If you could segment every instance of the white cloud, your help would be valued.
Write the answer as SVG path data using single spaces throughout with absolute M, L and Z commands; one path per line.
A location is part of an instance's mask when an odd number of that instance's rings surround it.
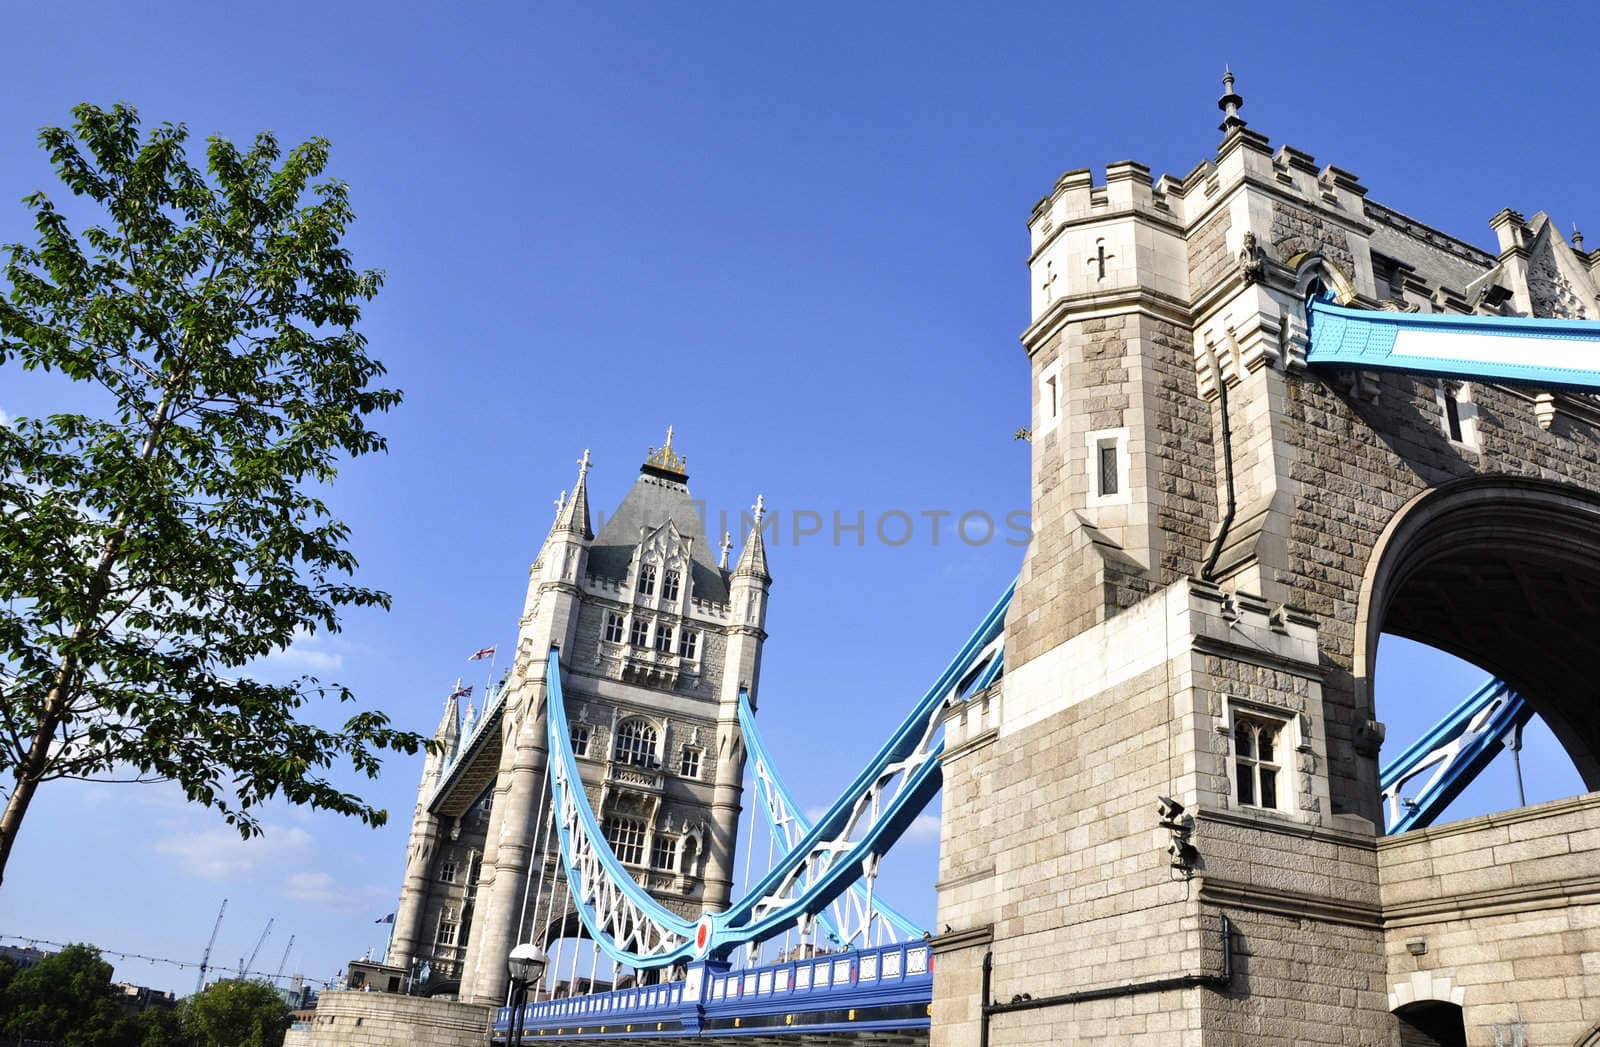
M 302 629 L 296 631 L 294 639 L 288 648 L 272 652 L 259 660 L 258 665 L 273 666 L 296 671 L 309 670 L 326 672 L 342 668 L 343 654 L 327 650 L 323 646 L 324 640 Z
M 334 653 L 310 649 L 296 645 L 284 650 L 274 652 L 261 659 L 263 663 L 298 669 L 310 669 L 324 671 L 339 669 L 342 665 L 342 655 Z
M 357 885 L 341 881 L 328 873 L 320 871 L 294 872 L 285 879 L 284 895 L 292 900 L 324 906 L 343 911 L 352 911 L 372 907 L 375 902 L 390 898 L 392 892 L 390 888 L 372 884 Z
M 341 894 L 338 883 L 330 874 L 323 872 L 300 872 L 291 874 L 286 880 L 285 893 L 290 899 L 316 903 L 326 903 L 337 899 Z
M 903 835 L 903 839 L 911 841 L 938 841 L 940 832 L 940 820 L 937 816 L 929 814 L 922 814 L 915 819 Z
M 263 835 L 246 841 L 234 830 L 225 826 L 173 834 L 154 843 L 152 849 L 177 858 L 180 872 L 200 879 L 219 880 L 249 873 L 263 865 L 304 854 L 312 845 L 312 837 L 305 829 L 267 824 Z
M 9 427 L 11 424 L 13 416 L 9 415 L 5 409 L 0 408 L 0 426 Z
M 806 809 L 804 813 L 807 820 L 814 825 L 817 822 L 826 814 L 828 809 L 822 806 L 813 806 Z

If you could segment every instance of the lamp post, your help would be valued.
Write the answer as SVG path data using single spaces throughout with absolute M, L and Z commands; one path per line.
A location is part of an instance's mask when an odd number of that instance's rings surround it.
M 524 1028 L 524 1013 L 529 985 L 542 979 L 549 959 L 541 948 L 531 943 L 524 943 L 515 947 L 508 956 L 508 969 L 513 988 L 513 1001 L 514 1011 L 511 1024 L 508 1028 L 508 1047 L 521 1047 Z

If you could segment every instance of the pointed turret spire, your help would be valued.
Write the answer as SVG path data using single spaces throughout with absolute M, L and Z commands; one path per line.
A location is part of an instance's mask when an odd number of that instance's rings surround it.
M 731 533 L 725 530 L 721 540 L 719 567 L 723 570 L 727 570 L 729 566 L 729 556 L 732 544 Z
M 1224 113 L 1224 119 L 1218 128 L 1226 133 L 1238 128 L 1246 127 L 1246 123 L 1237 113 L 1244 103 L 1243 97 L 1234 90 L 1235 79 L 1229 67 L 1225 65 L 1225 73 L 1222 81 L 1224 92 L 1218 102 L 1218 106 Z
M 565 532 L 578 535 L 586 540 L 593 538 L 587 497 L 586 478 L 591 461 L 589 452 L 586 448 L 582 457 L 578 460 L 579 474 L 570 499 L 557 500 L 558 512 L 553 532 Z
M 752 509 L 754 525 L 743 549 L 740 560 L 734 572 L 734 577 L 753 577 L 767 581 L 771 580 L 768 573 L 762 528 L 762 521 L 766 511 L 763 498 L 759 493 L 756 502 Z
M 1584 251 L 1584 236 L 1574 224 L 1571 240 L 1572 245 L 1575 250 L 1581 253 Z
M 447 767 L 455 760 L 461 736 L 459 717 L 459 705 L 460 681 L 458 677 L 456 686 L 445 700 L 443 713 L 434 737 L 440 745 L 439 761 L 441 767 Z

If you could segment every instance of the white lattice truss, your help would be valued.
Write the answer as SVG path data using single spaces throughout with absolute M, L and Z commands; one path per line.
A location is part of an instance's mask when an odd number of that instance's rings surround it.
M 843 893 L 829 905 L 830 928 L 841 947 L 857 943 L 864 947 L 874 944 L 870 937 L 876 922 L 880 935 L 886 932 L 892 937 L 894 931 L 873 904 L 873 891 L 879 863 L 875 857 L 865 867 L 859 890 L 853 888 Z M 775 832 L 786 853 L 793 850 L 810 830 L 811 826 L 791 810 L 773 771 L 764 759 L 756 757 L 753 773 L 760 800 L 767 808 Z M 809 929 L 802 923 L 802 932 Z
M 915 746 L 905 758 L 885 764 L 879 773 L 855 797 L 847 818 L 829 837 L 816 841 L 800 861 L 787 870 L 772 888 L 753 900 L 750 923 L 757 926 L 775 914 L 798 910 L 800 928 L 805 931 L 804 906 L 834 869 L 835 863 L 845 858 L 887 813 L 902 814 L 909 801 L 918 808 L 908 814 L 913 818 L 930 797 L 924 795 L 919 802 L 903 793 L 925 781 L 924 766 L 939 761 L 943 745 L 940 730 L 946 710 L 963 698 L 974 677 L 1002 654 L 1002 638 L 998 635 L 981 648 L 940 701 L 931 704 Z M 864 941 L 875 915 L 872 894 L 882 852 L 867 851 L 859 860 L 859 880 L 866 889 L 860 894 L 842 889 L 833 901 L 840 934 L 847 942 Z M 776 793 L 771 770 L 765 769 L 764 788 Z M 787 836 L 791 852 L 803 843 L 800 835 Z M 791 831 L 799 831 L 792 812 L 783 809 Z M 782 920 L 764 936 L 779 932 L 792 921 Z M 763 768 L 757 764 L 758 784 L 763 782 Z

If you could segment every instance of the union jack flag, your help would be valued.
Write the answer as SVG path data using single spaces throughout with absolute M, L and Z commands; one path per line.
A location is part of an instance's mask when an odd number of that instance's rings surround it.
M 458 686 L 449 697 L 454 698 L 461 698 L 470 697 L 474 691 L 472 686 L 462 687 Z

